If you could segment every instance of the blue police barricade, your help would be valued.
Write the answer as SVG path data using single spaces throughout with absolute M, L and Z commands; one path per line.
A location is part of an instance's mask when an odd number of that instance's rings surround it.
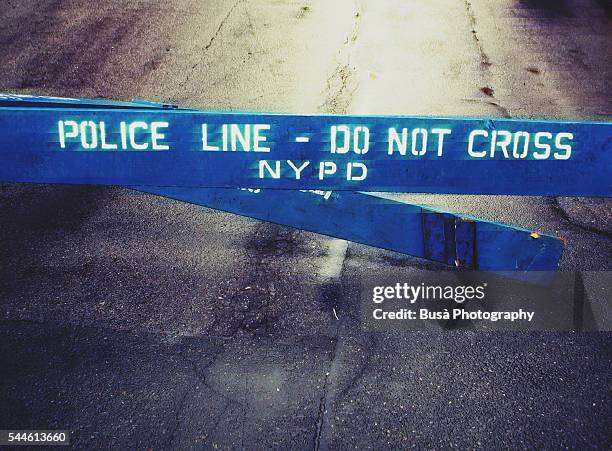
M 247 186 L 257 188 L 480 194 L 607 196 L 612 195 L 610 124 L 601 122 L 534 121 L 501 119 L 403 117 L 307 116 L 277 114 L 224 113 L 165 107 L 148 103 L 121 105 L 74 101 L 60 106 L 30 99 L 0 105 L 0 181 L 50 183 L 76 183 L 218 188 Z
M 609 196 L 610 130 L 608 123 L 392 117 L 310 116 L 205 112 L 146 101 L 124 102 L 32 96 L 0 95 L 0 181 L 121 184 L 159 195 L 416 256 L 458 267 L 490 271 L 548 271 L 557 269 L 563 246 L 561 240 L 527 230 L 352 191 L 365 190 L 453 193 L 538 194 Z M 270 187 L 282 189 L 224 189 L 238 186 Z M 313 191 L 331 187 L 345 191 Z

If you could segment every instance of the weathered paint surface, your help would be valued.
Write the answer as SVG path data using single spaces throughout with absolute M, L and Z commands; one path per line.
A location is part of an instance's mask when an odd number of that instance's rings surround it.
M 439 118 L 388 116 L 300 116 L 296 115 L 210 112 L 183 109 L 151 103 L 88 101 L 71 100 L 64 105 L 44 103 L 42 98 L 11 102 L 6 96 L 0 114 L 0 181 L 52 183 L 105 184 L 220 188 L 249 186 L 258 188 L 480 194 L 612 196 L 612 184 L 609 171 L 612 163 L 611 124 L 600 122 L 529 121 L 507 119 Z M 207 148 L 221 147 L 223 125 L 240 127 L 262 125 L 258 152 L 255 135 L 248 137 L 250 151 L 203 151 Z M 158 139 L 153 138 L 153 124 L 159 124 Z M 132 126 L 129 141 L 123 128 Z M 405 147 L 401 152 L 397 139 L 399 135 Z M 332 141 L 345 150 L 332 150 Z M 111 150 L 102 147 L 104 140 L 109 141 Z M 448 130 L 443 137 L 436 130 Z
M 418 205 L 414 205 L 357 192 L 324 192 L 273 190 L 201 189 L 158 187 L 137 187 L 139 190 L 266 221 L 276 223 L 415 256 L 458 267 L 486 271 L 553 271 L 557 269 L 563 249 L 562 241 L 552 236 L 539 234 L 534 238 L 531 231 L 502 224 L 475 219 Z

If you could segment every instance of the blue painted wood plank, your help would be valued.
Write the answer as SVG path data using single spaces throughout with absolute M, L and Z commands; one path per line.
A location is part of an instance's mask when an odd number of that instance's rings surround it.
M 556 237 L 540 234 L 534 240 L 532 231 L 507 225 L 470 218 L 460 215 L 357 192 L 343 192 L 227 189 L 199 189 L 168 187 L 134 187 L 142 191 L 270 222 L 280 224 L 415 256 L 466 269 L 486 271 L 557 271 L 564 244 Z
M 583 196 L 612 196 L 612 168 L 611 125 L 605 122 L 536 121 L 501 119 L 364 116 L 311 116 L 212 112 L 140 106 L 123 108 L 100 104 L 98 109 L 86 104 L 60 108 L 0 107 L 0 181 L 21 182 L 206 187 L 249 187 L 287 189 L 327 189 L 356 191 Z M 233 147 L 237 151 L 209 150 L 215 148 Z

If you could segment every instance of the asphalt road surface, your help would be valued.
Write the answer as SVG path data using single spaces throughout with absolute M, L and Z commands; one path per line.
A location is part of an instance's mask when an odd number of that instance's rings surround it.
M 422 260 L 114 187 L 0 185 L 0 429 L 68 429 L 75 449 L 220 449 L 470 448 L 609 449 L 612 444 L 611 380 L 612 338 L 609 333 L 444 331 L 436 324 L 420 332 L 368 333 L 361 327 L 356 286 L 366 278 L 388 270 L 417 283 L 425 270 L 442 268 Z M 122 99 L 141 98 L 220 110 L 427 115 L 446 115 L 608 119 L 611 111 L 610 4 L 593 0 L 464 0 L 400 1 L 306 0 L 170 1 L 0 0 L 0 92 Z M 402 195 L 398 197 L 556 234 L 567 241 L 561 269 L 579 273 L 580 317 L 601 328 L 609 314 L 610 287 L 601 285 L 598 271 L 612 270 L 612 207 L 608 200 L 503 197 Z

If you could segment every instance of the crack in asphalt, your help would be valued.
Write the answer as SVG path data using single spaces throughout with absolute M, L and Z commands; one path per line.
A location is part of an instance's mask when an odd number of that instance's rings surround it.
M 169 448 L 175 439 L 184 413 L 186 400 L 189 393 L 193 393 L 199 383 L 221 398 L 225 404 L 223 408 L 219 413 L 212 426 L 203 436 L 205 441 L 218 427 L 225 414 L 231 405 L 242 406 L 244 410 L 243 404 L 229 397 L 225 394 L 217 390 L 209 384 L 203 372 L 215 364 L 218 358 L 225 350 L 221 347 L 215 349 L 213 354 L 208 362 L 200 369 L 197 364 L 193 359 L 186 356 L 182 350 L 175 354 L 190 366 L 196 381 L 190 389 L 186 389 L 177 410 L 176 421 L 175 427 L 171 433 L 168 443 Z
M 247 399 L 248 391 L 248 375 L 246 372 L 245 374 L 244 397 L 244 401 L 242 411 L 242 416 L 243 418 L 241 430 L 241 449 L 244 450 L 244 444 L 245 426 L 247 419 L 247 411 L 248 403 Z
M 350 391 L 356 387 L 358 383 L 362 380 L 367 371 L 370 367 L 370 365 L 372 358 L 372 353 L 367 353 L 366 357 L 364 362 L 360 365 L 358 370 L 354 372 L 350 380 L 342 390 L 340 390 L 336 396 L 336 400 L 342 400 L 348 393 Z M 373 335 L 369 335 L 372 338 L 370 343 L 368 343 L 367 349 L 375 349 L 377 345 L 378 341 Z
M 488 55 L 485 51 L 483 46 L 478 36 L 477 27 L 477 20 L 470 1 L 464 0 L 464 3 L 467 13 L 471 28 L 471 32 L 479 54 L 481 59 L 481 65 L 486 71 L 490 71 L 490 67 L 492 64 Z
M 217 418 L 209 431 L 207 431 L 203 438 L 204 442 L 208 439 L 211 434 L 217 430 L 221 421 L 229 408 L 229 404 L 226 404 L 217 417 Z
M 327 437 L 325 432 L 330 429 L 328 412 L 332 409 L 333 400 L 337 399 L 338 395 L 333 395 L 333 384 L 338 377 L 337 372 L 337 363 L 336 358 L 339 352 L 342 328 L 349 317 L 348 315 L 341 315 L 340 319 L 333 321 L 332 324 L 334 335 L 329 338 L 332 344 L 328 368 L 325 374 L 321 397 L 319 402 L 314 441 L 314 450 L 327 449 Z M 344 294 L 341 281 L 344 270 L 347 257 L 349 253 L 347 248 L 344 253 L 342 263 L 339 272 L 324 283 L 321 288 L 322 304 L 335 313 L 335 309 L 341 307 Z M 346 391 L 344 390 L 340 392 L 341 397 Z
M 350 62 L 337 65 L 332 75 L 326 80 L 328 95 L 325 101 L 319 108 L 323 110 L 338 114 L 346 114 L 354 94 L 358 88 L 357 82 L 353 79 L 353 71 L 350 66 Z
M 324 91 L 325 100 L 319 107 L 320 110 L 337 114 L 346 114 L 355 92 L 358 88 L 358 83 L 354 78 L 354 68 L 351 67 L 351 56 L 350 49 L 357 40 L 359 35 L 359 26 L 362 12 L 358 11 L 353 14 L 354 20 L 353 28 L 346 38 L 337 58 L 338 63 L 326 81 L 326 88 Z
M 219 34 L 221 30 L 233 12 L 238 5 L 239 4 L 244 2 L 246 0 L 237 0 L 228 11 L 226 15 L 224 17 L 220 22 L 215 32 L 208 42 L 204 48 L 206 50 L 208 50 L 212 45 L 214 41 Z
M 572 227 L 610 239 L 612 239 L 612 233 L 598 228 L 594 226 L 585 225 L 580 223 L 573 219 L 560 203 L 558 197 L 553 197 L 551 198 L 547 198 L 547 204 L 551 206 L 554 211 L 565 221 Z
M 229 9 L 226 14 L 219 23 L 214 34 L 210 38 L 207 44 L 203 47 L 203 51 L 201 56 L 199 60 L 194 64 L 193 64 L 184 81 L 178 85 L 183 88 L 189 81 L 195 70 L 203 61 L 206 53 L 211 47 L 225 25 L 237 7 L 241 3 L 243 3 L 247 0 L 237 0 Z
M 319 403 L 314 444 L 314 450 L 317 451 L 321 448 L 321 441 L 325 416 L 328 410 L 329 405 L 329 401 L 328 397 L 330 378 L 332 371 L 332 367 L 335 360 L 338 343 L 338 336 L 331 338 L 332 344 L 332 348 L 330 354 L 330 358 L 329 367 L 324 379 L 323 392 Z
M 170 449 L 174 441 L 179 428 L 182 421 L 182 416 L 184 409 L 186 401 L 187 396 L 191 390 L 185 389 L 180 401 L 176 412 L 174 426 L 170 432 L 168 442 L 165 448 Z
M 486 52 L 478 35 L 477 26 L 477 20 L 470 1 L 468 0 L 464 0 L 464 4 L 470 25 L 472 38 L 473 38 L 480 60 L 480 66 L 483 73 L 483 78 L 487 85 L 491 85 L 490 80 L 491 76 L 491 72 L 490 68 L 493 64 L 490 58 Z M 495 100 L 496 101 L 485 101 L 484 103 L 491 105 L 498 110 L 503 117 L 507 118 L 511 118 L 509 111 L 503 106 L 499 102 L 494 96 L 494 90 L 488 86 L 480 89 L 482 91 Z
M 204 365 L 203 369 L 199 369 L 197 363 L 193 360 L 182 353 L 182 351 L 177 354 L 180 357 L 191 366 L 193 372 L 196 377 L 197 381 L 195 382 L 199 382 L 215 394 L 219 396 L 225 401 L 226 405 L 234 404 L 239 406 L 242 404 L 234 400 L 223 393 L 218 391 L 212 386 L 208 382 L 205 375 L 202 373 L 204 372 L 213 365 L 215 364 L 218 358 L 224 351 L 223 349 L 217 349 L 212 358 Z

